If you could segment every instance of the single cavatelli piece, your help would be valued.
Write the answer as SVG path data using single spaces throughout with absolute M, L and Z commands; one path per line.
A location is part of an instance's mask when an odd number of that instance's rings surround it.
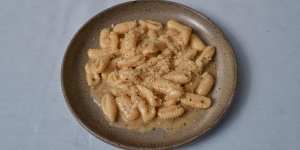
M 191 80 L 191 76 L 190 74 L 178 71 L 173 71 L 171 72 L 170 72 L 162 77 L 166 78 L 165 79 L 175 82 L 175 83 L 184 84 L 190 81 Z
M 202 96 L 204 96 L 208 95 L 208 94 L 211 90 L 214 84 L 214 79 L 212 75 L 207 72 L 206 72 L 201 75 L 201 79 L 198 87 L 196 90 L 196 93 Z
M 192 34 L 191 36 L 190 43 L 190 47 L 193 49 L 197 49 L 195 50 L 202 51 L 205 47 L 206 45 L 204 43 L 196 34 Z
M 173 119 L 181 116 L 181 114 L 182 116 L 184 112 L 184 108 L 178 105 L 173 105 L 169 106 L 163 107 L 158 110 L 158 117 L 161 119 Z
M 111 94 L 106 94 L 102 97 L 101 102 L 101 107 L 104 114 L 109 121 L 114 122 L 116 120 L 118 111 L 117 112 L 117 107 L 116 102 L 114 98 Z
M 209 46 L 207 46 L 203 51 L 199 57 L 197 58 L 195 62 L 196 62 L 196 64 L 204 63 L 202 64 L 205 65 L 206 65 L 212 60 L 216 50 L 215 47 Z
M 164 94 L 170 99 L 175 99 L 180 98 L 183 93 L 183 89 L 179 86 L 181 85 L 172 82 L 168 80 L 161 78 L 156 80 L 152 83 L 153 90 L 154 88 L 155 90 Z
M 138 109 L 141 115 L 142 119 L 144 122 L 148 122 L 152 120 L 155 116 L 156 115 L 156 111 L 155 107 L 147 105 L 145 101 L 144 100 L 140 100 L 142 101 L 139 101 L 138 105 Z
M 122 116 L 124 116 L 125 121 L 131 121 L 137 119 L 139 117 L 139 113 L 136 106 L 132 105 L 135 104 L 131 101 L 130 97 L 129 97 L 125 95 L 121 96 L 116 98 L 116 102 Z
M 157 96 L 155 95 L 153 91 L 142 85 L 137 85 L 137 87 L 142 96 L 144 97 L 151 106 L 159 106 L 161 102 Z
M 117 24 L 113 27 L 113 31 L 119 34 L 123 34 L 136 27 L 137 26 L 137 22 L 135 21 L 127 21 L 129 22 L 125 22 Z
M 210 98 L 196 94 L 190 93 L 186 93 L 185 97 L 180 100 L 182 104 L 195 108 L 206 109 L 210 107 L 212 103 Z

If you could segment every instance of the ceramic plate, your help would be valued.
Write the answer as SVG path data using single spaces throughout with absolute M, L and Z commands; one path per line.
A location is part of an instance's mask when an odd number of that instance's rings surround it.
M 202 135 L 214 126 L 220 119 L 228 108 L 232 100 L 236 85 L 237 72 L 236 61 L 232 47 L 220 29 L 209 19 L 201 13 L 183 5 L 172 2 L 162 1 L 132 1 L 114 6 L 101 12 L 89 20 L 76 34 L 70 43 L 67 49 L 63 60 L 61 77 L 62 79 L 62 87 L 66 101 L 71 111 L 80 124 L 92 134 L 98 138 L 110 144 L 127 149 L 153 149 L 170 149 L 187 143 Z M 176 19 L 193 28 L 194 32 L 200 35 L 205 42 L 216 47 L 217 51 L 215 59 L 217 68 L 217 79 L 212 94 L 214 102 L 213 106 L 195 119 L 197 123 L 192 123 L 184 127 L 171 136 L 162 130 L 157 130 L 146 133 L 140 133 L 118 128 L 111 127 L 105 119 L 100 109 L 94 103 L 90 95 L 89 88 L 85 80 L 84 65 L 87 61 L 87 48 L 98 48 L 98 38 L 100 30 L 105 27 L 121 22 L 131 20 L 137 20 L 139 19 L 153 19 L 164 23 L 170 19 Z

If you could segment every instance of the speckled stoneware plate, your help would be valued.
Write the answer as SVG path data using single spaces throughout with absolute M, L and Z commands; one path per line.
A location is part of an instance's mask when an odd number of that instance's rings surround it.
M 114 6 L 98 14 L 87 22 L 76 34 L 70 43 L 65 54 L 62 66 L 62 87 L 66 101 L 71 111 L 82 126 L 95 136 L 100 139 L 110 144 L 127 149 L 170 149 L 187 143 L 202 135 L 214 126 L 220 119 L 228 108 L 232 100 L 236 85 L 237 72 L 236 61 L 233 50 L 223 33 L 215 24 L 201 13 L 182 5 L 173 2 L 159 1 L 137 1 L 133 2 L 128 2 Z M 145 133 L 140 133 L 118 128 L 110 127 L 104 118 L 100 109 L 94 104 L 90 95 L 89 88 L 85 80 L 84 65 L 87 60 L 87 48 L 98 47 L 98 41 L 99 31 L 103 28 L 121 22 L 129 20 L 136 20 L 138 19 L 153 19 L 164 23 L 170 19 L 176 19 L 193 28 L 194 32 L 198 33 L 203 38 L 205 42 L 216 47 L 217 51 L 215 59 L 217 67 L 217 78 L 215 86 L 212 93 L 212 97 L 214 101 L 214 105 L 208 110 L 195 119 L 197 123 L 190 124 L 184 127 L 171 136 L 167 133 L 161 130 L 156 130 Z

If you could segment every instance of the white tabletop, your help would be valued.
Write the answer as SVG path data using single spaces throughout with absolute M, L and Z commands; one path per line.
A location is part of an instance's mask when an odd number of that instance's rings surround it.
M 193 150 L 200 149 L 213 150 L 228 149 L 242 149 L 246 150 L 261 149 L 265 150 L 300 149 L 300 48 L 300 1 L 296 0 L 285 1 L 281 0 L 188 0 L 182 1 L 178 1 L 202 12 L 208 16 L 226 32 L 237 54 L 239 67 L 239 76 L 238 91 L 231 110 L 215 129 L 211 131 L 205 136 L 186 146 L 179 148 Z M 0 5 L 0 96 L 0 147 L 4 150 L 79 150 L 118 149 L 97 139 L 91 135 L 79 125 L 66 107 L 60 86 L 60 67 L 64 52 L 70 40 L 77 30 L 91 17 L 104 9 L 112 6 L 123 1 L 95 0 L 1 0 Z

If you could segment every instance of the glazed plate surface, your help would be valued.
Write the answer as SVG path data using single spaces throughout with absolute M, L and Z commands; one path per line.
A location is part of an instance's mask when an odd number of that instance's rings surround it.
M 201 13 L 182 5 L 173 2 L 159 1 L 136 1 L 134 2 L 128 2 L 114 6 L 101 12 L 88 21 L 76 34 L 73 38 L 68 47 L 65 54 L 62 66 L 61 78 L 62 82 L 62 87 L 66 101 L 71 111 L 80 124 L 92 134 L 98 138 L 112 145 L 128 149 L 170 149 L 187 143 L 202 135 L 214 126 L 218 122 L 230 105 L 235 91 L 237 76 L 237 71 L 236 60 L 233 49 L 223 33 L 215 24 Z M 209 109 L 205 111 L 199 112 L 199 117 L 195 118 L 196 122 L 189 124 L 171 135 L 163 130 L 156 130 L 145 133 L 141 133 L 119 128 L 111 127 L 105 119 L 100 109 L 94 103 L 90 94 L 89 88 L 86 83 L 85 76 L 84 66 L 87 61 L 87 48 L 98 48 L 98 43 L 99 33 L 102 28 L 118 23 L 130 20 L 137 20 L 139 19 L 150 19 L 159 21 L 165 24 L 167 20 L 173 19 L 177 20 L 193 28 L 194 32 L 201 36 L 207 44 L 215 46 L 217 51 L 215 57 L 217 77 L 215 85 L 212 92 L 213 106 Z

